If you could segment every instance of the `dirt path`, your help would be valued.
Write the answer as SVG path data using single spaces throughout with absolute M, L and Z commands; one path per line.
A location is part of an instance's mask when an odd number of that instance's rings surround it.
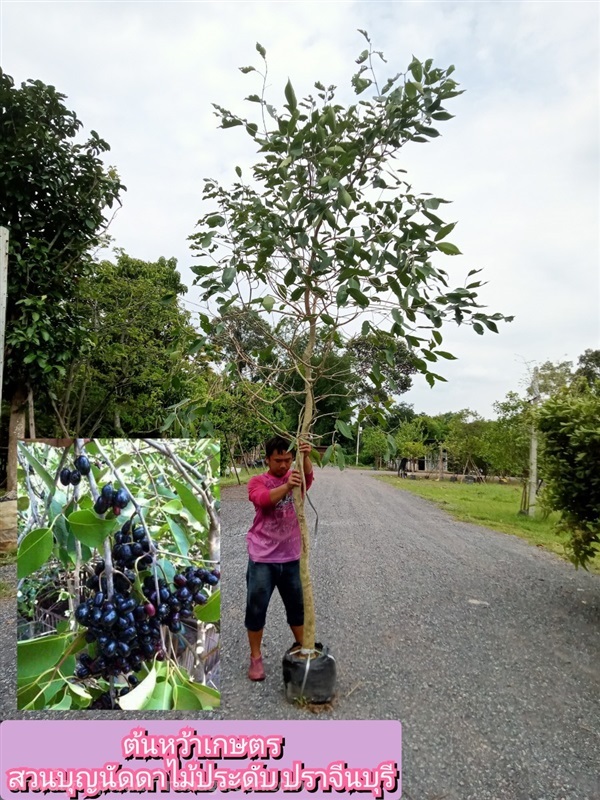
M 330 646 L 338 666 L 338 698 L 333 709 L 320 719 L 401 719 L 404 732 L 404 797 L 410 800 L 590 800 L 600 797 L 600 658 L 600 580 L 516 538 L 458 522 L 428 502 L 375 480 L 368 472 L 326 470 L 319 472 L 311 496 L 321 516 L 312 560 L 317 612 L 317 638 Z M 247 645 L 243 623 L 245 591 L 245 534 L 253 515 L 244 488 L 223 489 L 222 523 L 223 589 L 222 713 L 225 718 L 304 719 L 307 713 L 283 700 L 280 660 L 291 641 L 280 599 L 275 595 L 265 635 L 265 663 L 268 675 L 263 684 L 252 684 L 246 679 Z

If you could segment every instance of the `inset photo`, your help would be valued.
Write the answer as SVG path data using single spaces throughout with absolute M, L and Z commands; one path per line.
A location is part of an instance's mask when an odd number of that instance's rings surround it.
M 18 442 L 17 669 L 17 709 L 22 710 L 209 710 L 220 705 L 219 670 L 220 599 L 219 442 L 212 439 L 80 439 Z

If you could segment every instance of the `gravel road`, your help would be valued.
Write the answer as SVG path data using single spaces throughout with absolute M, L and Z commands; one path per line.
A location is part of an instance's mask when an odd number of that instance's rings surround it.
M 338 664 L 338 696 L 333 708 L 317 719 L 399 719 L 403 724 L 403 797 L 412 800 L 596 800 L 600 795 L 600 580 L 514 537 L 456 521 L 429 502 L 377 480 L 368 472 L 327 470 L 319 471 L 310 495 L 319 513 L 319 529 L 312 552 L 318 639 L 329 646 Z M 222 713 L 226 719 L 305 719 L 309 713 L 284 701 L 280 658 L 292 641 L 279 596 L 274 596 L 265 631 L 264 651 L 267 680 L 257 685 L 247 681 L 247 642 L 243 624 L 245 593 L 245 534 L 253 516 L 244 486 L 223 490 L 222 551 L 224 574 L 222 625 Z
M 370 472 L 325 470 L 318 472 L 310 495 L 320 514 L 319 529 L 312 551 L 318 639 L 329 646 L 338 664 L 338 696 L 332 708 L 316 716 L 284 701 L 280 657 L 292 642 L 277 595 L 269 611 L 264 649 L 267 680 L 257 685 L 246 678 L 248 652 L 244 624 L 246 548 L 244 536 L 253 516 L 244 486 L 224 489 L 222 511 L 223 604 L 222 621 L 222 708 L 205 717 L 233 719 L 313 719 L 326 727 L 326 719 L 399 719 L 403 724 L 403 797 L 407 800 L 600 800 L 600 580 L 516 538 L 455 521 L 429 502 L 376 480 Z M 0 602 L 0 708 L 3 718 L 140 718 L 133 712 L 15 712 L 15 602 Z M 144 718 L 198 718 L 197 712 L 144 712 Z M 15 568 L 5 568 L 1 577 L 10 577 Z

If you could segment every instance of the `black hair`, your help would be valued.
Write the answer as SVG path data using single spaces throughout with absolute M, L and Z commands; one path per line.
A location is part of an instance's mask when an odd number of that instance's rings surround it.
M 295 448 L 290 449 L 291 442 L 284 437 L 277 435 L 266 441 L 265 446 L 266 457 L 268 458 L 275 452 L 284 452 L 290 451 L 295 456 Z

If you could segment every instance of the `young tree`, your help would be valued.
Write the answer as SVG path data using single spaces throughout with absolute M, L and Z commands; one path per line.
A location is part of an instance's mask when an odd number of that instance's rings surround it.
M 327 358 L 315 365 L 313 358 L 318 341 L 325 355 L 345 332 L 348 339 L 362 317 L 362 336 L 381 330 L 410 349 L 414 366 L 432 383 L 443 378 L 430 370 L 438 360 L 453 357 L 441 348 L 443 324 L 449 320 L 471 325 L 477 333 L 497 330 L 496 321 L 509 318 L 484 312 L 477 301 L 478 282 L 470 271 L 464 286 L 450 287 L 448 275 L 438 263 L 438 256 L 459 254 L 458 248 L 446 239 L 456 224 L 444 222 L 436 212 L 445 201 L 435 196 L 415 193 L 397 159 L 401 148 L 410 143 L 423 143 L 440 135 L 433 125 L 451 118 L 443 104 L 461 93 L 451 76 L 455 68 L 438 69 L 430 58 L 423 63 L 413 58 L 407 70 L 381 83 L 374 70 L 374 58 L 386 59 L 372 48 L 368 35 L 361 31 L 368 44 L 358 58 L 359 69 L 350 82 L 359 100 L 345 107 L 336 100 L 335 87 L 316 82 L 316 94 L 299 101 L 290 80 L 285 87 L 285 105 L 281 111 L 266 99 L 267 67 L 265 48 L 257 44 L 263 68 L 241 67 L 243 73 L 258 73 L 262 79 L 262 91 L 247 98 L 259 112 L 257 123 L 215 104 L 223 128 L 243 127 L 261 154 L 248 180 L 236 166 L 237 181 L 229 188 L 210 178 L 205 181 L 204 198 L 213 208 L 200 219 L 192 246 L 202 257 L 202 264 L 194 268 L 206 301 L 214 302 L 223 314 L 233 305 L 249 312 L 260 310 L 288 320 L 296 336 L 305 342 L 302 353 L 290 352 L 291 368 L 302 377 L 302 407 L 295 439 L 310 439 L 315 416 L 315 384 L 327 374 Z M 314 611 L 308 566 L 309 542 L 301 491 L 295 490 L 294 500 L 303 538 L 301 567 L 305 602 L 304 654 L 314 651 Z M 381 386 L 389 366 L 385 349 L 374 354 L 371 377 L 376 387 Z M 278 365 L 261 367 L 262 380 L 273 381 L 282 374 Z M 324 460 L 342 451 L 338 444 L 329 448 Z M 337 429 L 350 437 L 350 427 L 338 420 Z M 207 315 L 202 322 L 210 330 Z
M 78 293 L 79 282 L 91 269 L 90 250 L 99 244 L 109 222 L 107 215 L 125 188 L 114 169 L 106 167 L 100 156 L 111 148 L 94 130 L 86 141 L 76 141 L 83 123 L 64 104 L 65 95 L 38 80 L 30 80 L 16 87 L 12 78 L 0 70 L 0 161 L 3 170 L 0 198 L 0 225 L 9 228 L 9 257 L 4 376 L 6 391 L 11 407 L 8 489 L 16 488 L 16 441 L 24 435 L 25 405 L 30 390 L 44 391 L 53 376 L 64 375 L 85 337 L 87 321 L 76 313 L 72 302 Z
M 372 460 L 378 468 L 381 466 L 381 460 L 389 452 L 389 444 L 385 432 L 379 428 L 370 426 L 364 429 L 362 436 L 361 449 L 364 455 L 368 460 Z

